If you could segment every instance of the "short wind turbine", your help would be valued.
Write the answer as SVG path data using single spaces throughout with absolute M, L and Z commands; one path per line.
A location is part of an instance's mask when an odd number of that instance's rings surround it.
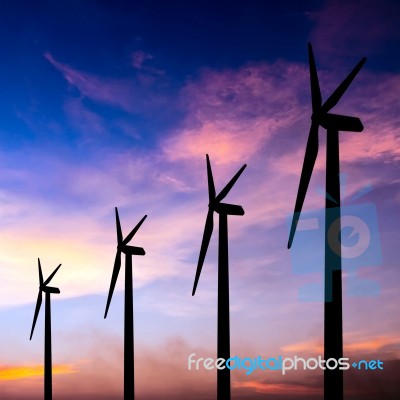
M 42 302 L 42 292 L 45 292 L 45 334 L 44 343 L 45 347 L 44 352 L 44 400 L 52 400 L 52 357 L 51 334 L 51 307 L 50 300 L 51 302 L 50 294 L 59 294 L 60 290 L 57 288 L 48 286 L 48 285 L 60 267 L 61 263 L 44 282 L 40 260 L 38 257 L 39 286 L 39 291 L 36 305 L 32 327 L 30 337 L 31 341 Z
M 318 129 L 320 125 L 327 130 L 326 157 L 326 192 L 325 215 L 325 289 L 324 312 L 325 316 L 324 323 L 324 359 L 333 358 L 337 360 L 343 357 L 342 299 L 342 280 L 340 218 L 341 212 L 340 208 L 339 153 L 339 131 L 362 132 L 363 126 L 359 118 L 328 113 L 338 102 L 366 61 L 364 57 L 323 104 L 319 84 L 318 76 L 311 44 L 308 44 L 312 105 L 311 127 L 308 138 L 289 238 L 288 248 L 291 247 L 309 183 L 318 152 L 319 145 L 318 138 Z M 324 400 L 343 400 L 343 371 L 337 368 L 332 370 L 325 368 L 324 373 Z M 339 244 L 335 249 L 329 243 L 330 228 L 334 222 L 340 226 L 336 238 Z
M 105 312 L 104 317 L 106 319 L 117 280 L 121 265 L 121 253 L 125 253 L 125 298 L 124 321 L 124 400 L 130 400 L 134 399 L 134 344 L 133 321 L 133 299 L 132 276 L 132 255 L 145 256 L 144 248 L 128 245 L 148 215 L 145 215 L 124 240 L 123 237 L 117 208 L 115 208 L 116 218 L 117 240 L 117 250 L 110 286 Z
M 206 154 L 209 198 L 209 209 L 206 220 L 192 294 L 192 297 L 195 293 L 202 268 L 212 234 L 214 225 L 213 218 L 214 212 L 219 213 L 219 239 L 218 262 L 218 314 L 217 337 L 217 357 L 227 360 L 230 358 L 230 331 L 229 308 L 229 271 L 228 248 L 228 215 L 236 215 L 240 216 L 244 215 L 244 211 L 242 207 L 238 205 L 220 203 L 227 195 L 234 185 L 246 167 L 246 163 L 242 167 L 217 196 L 216 195 L 212 171 L 209 156 Z M 227 368 L 217 370 L 217 400 L 230 400 L 230 370 Z

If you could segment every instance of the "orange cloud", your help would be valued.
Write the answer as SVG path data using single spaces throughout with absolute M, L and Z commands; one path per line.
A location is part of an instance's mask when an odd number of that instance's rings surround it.
M 400 344 L 400 339 L 395 336 L 382 336 L 356 341 L 350 341 L 350 343 L 345 343 L 349 341 L 348 337 L 354 337 L 354 334 L 347 334 L 344 339 L 344 352 L 356 353 L 371 353 L 381 351 L 385 347 L 397 348 Z M 286 345 L 280 349 L 284 352 L 295 353 L 302 354 L 300 353 L 311 354 L 323 354 L 324 348 L 322 343 L 319 343 L 314 340 L 307 341 Z
M 345 351 L 352 352 L 376 352 L 388 346 L 397 347 L 400 345 L 400 338 L 393 336 L 380 336 L 375 338 L 374 338 L 357 342 L 350 343 L 344 346 Z
M 282 352 L 299 353 L 309 353 L 322 354 L 324 349 L 322 344 L 319 344 L 314 341 L 310 340 L 310 341 L 301 342 L 288 345 L 281 348 Z
M 302 394 L 306 395 L 322 393 L 322 389 L 307 387 L 300 385 L 293 384 L 275 383 L 269 383 L 253 381 L 249 381 L 245 382 L 233 382 L 233 388 L 246 388 L 251 389 L 258 393 L 273 394 Z
M 41 365 L 35 365 L 31 366 L 0 366 L 0 381 L 5 381 L 22 379 L 39 377 L 43 376 L 44 372 L 44 367 Z M 77 368 L 69 364 L 62 364 L 53 366 L 52 371 L 53 375 L 58 374 L 71 374 L 77 372 Z

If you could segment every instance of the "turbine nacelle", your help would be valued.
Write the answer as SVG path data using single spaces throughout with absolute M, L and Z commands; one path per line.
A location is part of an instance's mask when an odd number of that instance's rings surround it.
M 244 210 L 242 206 L 238 205 L 223 203 L 219 203 L 216 205 L 211 207 L 209 204 L 210 209 L 211 208 L 216 212 L 219 214 L 233 215 L 242 216 L 245 214 Z
M 40 290 L 46 293 L 59 294 L 60 292 L 59 288 L 46 286 L 41 288 L 39 286 L 39 290 Z
M 321 126 L 327 130 L 348 131 L 353 132 L 362 132 L 364 128 L 360 118 L 330 113 L 316 113 L 318 112 L 312 114 L 311 118 L 312 122 L 317 124 Z
M 141 247 L 132 246 L 124 245 L 120 245 L 122 246 L 117 246 L 117 249 L 121 252 L 125 254 L 132 255 L 144 256 L 146 254 L 144 249 Z
M 320 125 L 327 130 L 341 131 L 358 132 L 362 132 L 364 128 L 362 123 L 360 119 L 356 117 L 327 113 L 322 117 L 320 121 Z

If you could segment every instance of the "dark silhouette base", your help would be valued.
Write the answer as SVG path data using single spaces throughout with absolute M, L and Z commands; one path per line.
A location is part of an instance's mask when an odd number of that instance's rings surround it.
M 331 358 L 338 360 L 343 357 L 342 283 L 340 217 L 341 217 L 340 204 L 340 181 L 339 150 L 339 132 L 329 128 L 327 132 L 326 189 L 325 232 L 325 298 L 324 309 L 325 313 L 324 326 L 324 360 Z M 324 371 L 324 400 L 343 400 L 343 371 L 338 368 L 331 370 L 327 368 Z M 331 248 L 328 235 L 329 229 L 335 221 L 339 221 L 338 237 L 333 240 L 338 245 L 333 249 Z
M 124 400 L 130 400 L 134 399 L 134 352 L 133 309 L 133 298 L 132 265 L 132 254 L 125 254 L 125 303 L 124 336 Z
M 219 241 L 218 264 L 218 315 L 217 338 L 217 357 L 227 360 L 230 358 L 230 323 L 229 300 L 229 272 L 228 249 L 228 221 L 227 214 L 223 213 L 219 213 Z M 230 369 L 226 368 L 221 370 L 217 369 L 217 400 L 230 400 L 231 394 Z
M 46 291 L 45 296 L 45 324 L 44 347 L 45 347 L 44 352 L 44 400 L 52 400 L 52 356 L 51 333 L 51 314 L 50 293 Z
M 125 283 L 124 314 L 124 400 L 130 400 L 134 399 L 134 353 L 133 306 L 132 255 L 145 256 L 144 248 L 128 245 L 147 217 L 147 214 L 141 219 L 124 240 L 121 227 L 117 206 L 115 209 L 117 238 L 117 249 L 107 302 L 104 317 L 106 319 L 121 266 L 121 254 L 125 253 Z

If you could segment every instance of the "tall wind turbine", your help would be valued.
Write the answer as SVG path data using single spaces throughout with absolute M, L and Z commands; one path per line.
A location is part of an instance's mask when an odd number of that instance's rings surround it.
M 362 59 L 326 101 L 322 104 L 319 82 L 311 44 L 309 42 L 308 46 L 312 105 L 311 127 L 308 138 L 291 227 L 288 244 L 288 248 L 291 247 L 313 169 L 318 152 L 318 129 L 320 125 L 327 130 L 326 159 L 326 192 L 325 215 L 325 289 L 324 312 L 325 316 L 324 323 L 324 359 L 333 358 L 337 360 L 343 356 L 342 300 L 342 288 L 340 218 L 341 213 L 340 206 L 339 157 L 339 131 L 362 132 L 363 126 L 359 118 L 328 113 L 338 102 L 366 61 L 366 57 Z M 343 400 L 343 371 L 337 368 L 333 370 L 324 369 L 324 400 Z M 338 248 L 332 248 L 329 244 L 328 237 L 330 228 L 335 221 L 339 224 L 338 243 Z
M 59 294 L 60 290 L 57 288 L 48 286 L 48 285 L 60 267 L 61 263 L 44 282 L 43 277 L 40 260 L 38 257 L 39 286 L 39 291 L 36 305 L 32 327 L 30 337 L 31 341 L 42 302 L 42 292 L 45 292 L 45 337 L 44 342 L 45 346 L 44 353 L 44 400 L 52 400 L 52 357 L 51 334 L 51 313 L 50 294 Z
M 133 322 L 133 299 L 132 276 L 132 255 L 144 256 L 145 252 L 143 248 L 128 245 L 146 218 L 146 214 L 124 240 L 123 237 L 117 207 L 115 208 L 116 218 L 117 240 L 117 250 L 110 286 L 105 312 L 104 317 L 106 319 L 117 280 L 121 265 L 121 253 L 125 253 L 125 299 L 124 322 L 124 400 L 130 400 L 134 399 L 134 345 Z
M 219 213 L 219 239 L 218 262 L 218 314 L 217 337 L 217 358 L 223 358 L 226 360 L 230 358 L 230 331 L 229 308 L 229 271 L 228 248 L 228 215 L 236 215 L 240 216 L 244 215 L 244 211 L 242 207 L 238 205 L 220 203 L 227 195 L 234 185 L 246 167 L 246 163 L 242 167 L 217 196 L 216 195 L 212 171 L 209 156 L 206 154 L 209 198 L 209 209 L 206 220 L 205 226 L 192 293 L 192 297 L 195 293 L 202 268 L 213 230 L 214 225 L 213 218 L 214 212 Z M 230 400 L 230 370 L 227 368 L 217 370 L 217 400 Z

